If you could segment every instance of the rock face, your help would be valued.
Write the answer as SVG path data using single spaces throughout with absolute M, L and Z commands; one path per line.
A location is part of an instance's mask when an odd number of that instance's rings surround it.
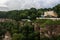
M 40 34 L 42 34 L 47 37 L 55 36 L 59 36 L 60 34 L 60 25 L 48 25 L 44 28 L 40 28 Z
M 45 13 L 44 11 L 44 16 L 47 17 L 57 17 L 58 16 L 57 13 L 56 13 L 53 11 L 46 11 Z
M 4 37 L 3 40 L 11 40 L 11 36 L 9 32 L 6 32 Z

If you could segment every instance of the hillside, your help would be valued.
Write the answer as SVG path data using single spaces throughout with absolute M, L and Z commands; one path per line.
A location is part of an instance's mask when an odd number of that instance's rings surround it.
M 59 16 L 60 12 L 60 8 L 59 10 L 60 6 L 60 4 L 56 5 L 56 6 L 52 8 L 47 8 L 49 9 L 46 8 L 42 9 L 44 8 L 38 9 L 34 8 L 21 10 L 17 10 L 5 11 L 0 11 L 0 40 L 9 40 L 7 39 L 12 40 L 56 40 L 54 39 L 59 40 L 60 40 L 60 29 L 59 31 L 60 27 L 60 14 Z M 48 16 L 46 17 L 45 18 L 44 13 L 47 11 Z M 54 15 L 55 12 L 58 16 L 55 16 L 55 17 L 50 14 L 51 13 Z M 4 8 L 3 7 L 3 9 L 4 9 Z M 54 12 L 51 12 L 52 11 Z

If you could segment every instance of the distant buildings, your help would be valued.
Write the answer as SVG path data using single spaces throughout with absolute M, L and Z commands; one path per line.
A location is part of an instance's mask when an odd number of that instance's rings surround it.
M 48 11 L 44 12 L 44 17 L 49 18 L 57 18 L 58 16 L 56 12 L 52 11 Z
M 44 14 L 40 16 L 42 17 L 36 17 L 36 19 L 47 19 L 56 20 L 60 20 L 60 18 L 58 18 L 58 16 L 56 12 L 52 11 L 46 11 L 43 13 Z
M 20 21 L 26 21 L 31 22 L 31 20 L 27 19 L 23 19 Z

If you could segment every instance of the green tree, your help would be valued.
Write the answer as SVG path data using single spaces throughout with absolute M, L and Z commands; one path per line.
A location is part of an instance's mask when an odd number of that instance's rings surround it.
M 25 40 L 24 37 L 24 36 L 25 35 L 21 34 L 14 33 L 12 39 L 13 40 Z
M 60 16 L 60 4 L 59 4 L 54 7 L 53 8 L 54 11 L 57 12 L 59 18 Z

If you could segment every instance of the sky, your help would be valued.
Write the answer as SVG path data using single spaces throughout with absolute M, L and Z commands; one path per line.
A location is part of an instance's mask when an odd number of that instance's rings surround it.
M 14 10 L 19 9 L 17 10 L 24 9 L 28 9 L 33 7 L 36 8 L 49 8 L 53 7 L 58 4 L 60 4 L 60 0 L 0 0 L 0 7 L 6 7 L 10 9 L 10 10 Z

